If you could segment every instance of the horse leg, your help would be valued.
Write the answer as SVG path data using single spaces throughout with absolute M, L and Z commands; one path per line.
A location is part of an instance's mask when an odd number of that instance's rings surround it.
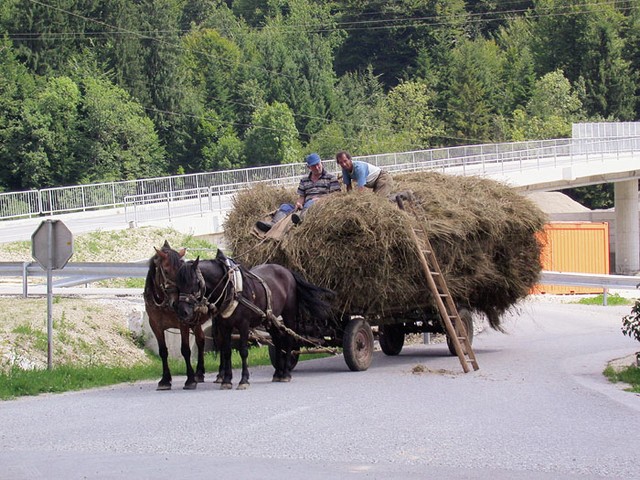
M 220 336 L 222 341 L 221 344 L 221 363 L 220 368 L 222 371 L 221 389 L 232 389 L 232 359 L 231 361 L 232 349 L 231 328 L 221 328 Z
M 285 382 L 291 382 L 291 369 L 292 361 L 291 359 L 294 342 L 293 338 L 287 333 L 280 332 L 277 338 L 280 355 L 278 358 L 278 370 L 274 376 L 274 381 Z M 287 298 L 288 306 L 282 314 L 284 324 L 291 327 L 295 323 L 297 307 L 289 301 L 291 296 Z M 279 377 L 276 381 L 275 377 L 279 372 Z
M 213 383 L 220 384 L 223 382 L 224 370 L 224 362 L 221 348 L 223 344 L 222 333 L 218 324 L 218 323 L 214 317 L 211 330 L 213 339 L 213 347 L 217 354 L 219 358 L 219 367 L 217 375 Z
M 282 375 L 280 381 L 283 382 L 290 382 L 292 377 L 291 376 L 291 368 L 292 360 L 291 362 L 292 350 L 292 339 L 289 335 L 285 335 L 282 343 L 283 347 L 282 356 Z
M 270 330 L 270 334 L 274 343 L 275 351 L 275 357 L 274 366 L 275 370 L 272 378 L 272 382 L 281 382 L 285 380 L 283 380 L 285 361 L 286 363 L 286 356 L 283 350 L 283 345 L 281 333 L 275 329 Z
M 181 352 L 185 361 L 186 367 L 187 378 L 183 389 L 188 390 L 195 389 L 197 385 L 193 368 L 191 364 L 191 350 L 189 344 L 189 335 L 190 331 L 188 326 L 182 324 L 180 325 L 181 341 Z
M 237 388 L 239 390 L 243 390 L 248 388 L 250 384 L 249 382 L 248 355 L 248 344 L 249 330 L 248 326 L 245 328 L 240 328 L 240 342 L 238 350 L 242 361 L 242 372 L 241 379 Z
M 197 358 L 197 363 L 195 373 L 195 381 L 199 383 L 203 383 L 204 381 L 205 368 L 204 361 L 204 342 L 205 344 L 204 332 L 201 325 L 197 325 L 194 329 L 195 340 L 197 348 L 198 353 Z
M 158 352 L 162 362 L 162 377 L 158 383 L 157 390 L 170 390 L 172 385 L 172 378 L 168 363 L 168 351 L 164 334 L 164 329 L 160 327 L 159 322 L 149 316 L 149 322 L 158 344 Z

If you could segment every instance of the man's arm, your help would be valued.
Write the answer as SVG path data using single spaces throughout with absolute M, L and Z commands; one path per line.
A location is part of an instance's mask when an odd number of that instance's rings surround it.
M 357 186 L 357 190 L 362 190 L 365 188 L 367 176 L 367 170 L 366 166 L 365 166 L 360 163 L 354 163 L 353 172 L 352 176 Z

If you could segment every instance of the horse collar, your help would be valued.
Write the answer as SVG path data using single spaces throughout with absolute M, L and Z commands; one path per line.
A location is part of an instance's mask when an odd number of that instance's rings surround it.
M 239 265 L 226 257 L 224 263 L 227 269 L 228 280 L 232 288 L 232 299 L 228 306 L 220 313 L 222 318 L 229 318 L 235 311 L 239 303 L 238 298 L 241 297 L 243 289 L 243 279 L 241 270 Z

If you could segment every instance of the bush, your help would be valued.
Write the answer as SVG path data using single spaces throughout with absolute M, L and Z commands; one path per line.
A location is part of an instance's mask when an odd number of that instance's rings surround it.
M 624 316 L 622 320 L 623 324 L 622 329 L 623 334 L 633 338 L 640 342 L 640 300 L 636 300 L 633 306 L 629 315 Z

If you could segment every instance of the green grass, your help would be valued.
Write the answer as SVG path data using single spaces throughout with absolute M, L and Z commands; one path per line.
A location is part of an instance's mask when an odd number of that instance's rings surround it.
M 631 387 L 624 389 L 627 391 L 636 393 L 640 393 L 640 367 L 634 366 L 629 366 L 622 370 L 617 371 L 611 367 L 606 368 L 603 373 L 613 383 L 623 382 L 629 384 Z
M 607 295 L 607 306 L 618 306 L 631 305 L 634 303 L 634 299 L 627 298 L 620 295 L 616 293 Z M 588 305 L 604 305 L 604 298 L 603 294 L 599 294 L 592 297 L 583 298 L 575 303 L 581 304 Z
M 86 366 L 76 365 L 65 365 L 55 366 L 50 370 L 23 370 L 16 367 L 11 369 L 8 373 L 0 373 L 0 400 L 8 400 L 23 396 L 31 396 L 47 393 L 57 393 L 81 390 L 118 384 L 149 380 L 159 380 L 162 374 L 161 360 L 157 356 L 149 354 L 150 359 L 149 363 L 116 367 L 97 365 Z M 183 359 L 169 359 L 170 367 L 173 379 L 173 389 L 182 388 L 183 379 L 176 378 L 186 375 L 185 365 Z M 270 365 L 267 347 L 250 348 L 248 361 L 250 367 L 261 365 Z M 206 381 L 210 382 L 214 379 L 219 367 L 218 356 L 208 352 L 205 356 Z M 232 357 L 233 368 L 237 370 L 242 364 L 238 353 L 234 351 Z M 300 361 L 316 358 L 324 355 L 301 355 Z M 238 372 L 234 372 L 236 384 L 238 379 Z

